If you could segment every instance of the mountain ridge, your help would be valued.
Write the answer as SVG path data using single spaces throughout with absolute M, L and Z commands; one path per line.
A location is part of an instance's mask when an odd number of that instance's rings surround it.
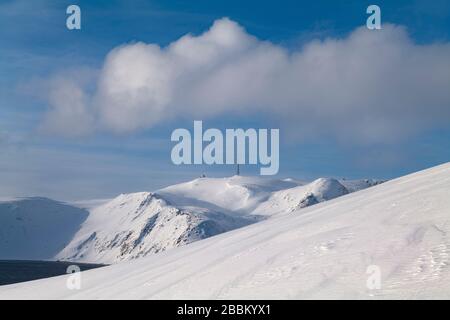
M 29 208 L 29 213 L 38 212 L 42 220 L 48 220 L 46 211 L 40 207 L 46 201 L 72 212 L 78 212 L 80 221 L 71 219 L 63 226 L 58 225 L 42 227 L 41 238 L 48 239 L 46 246 L 53 245 L 57 247 L 51 253 L 39 254 L 40 250 L 32 249 L 40 241 L 30 241 L 24 238 L 19 241 L 24 248 L 23 255 L 14 255 L 16 241 L 8 241 L 6 224 L 0 225 L 0 237 L 4 237 L 3 245 L 5 249 L 0 252 L 0 258 L 43 259 L 53 259 L 94 263 L 113 263 L 138 258 L 188 244 L 263 220 L 278 215 L 287 213 L 349 193 L 345 185 L 351 185 L 353 191 L 373 185 L 373 182 L 335 180 L 330 178 L 321 178 L 309 183 L 285 179 L 274 179 L 257 177 L 234 176 L 226 178 L 200 178 L 174 185 L 152 192 L 140 192 L 129 194 L 122 194 L 111 200 L 98 200 L 85 201 L 87 210 L 52 200 L 40 198 L 40 202 Z M 2 213 L 4 217 L 15 214 L 11 208 L 21 199 L 12 199 L 3 203 L 3 208 L 8 204 L 10 211 Z M 61 230 L 70 230 L 64 239 L 51 243 L 49 236 L 54 233 L 62 237 Z M 16 230 L 34 230 L 32 225 L 8 223 Z M 80 201 L 77 206 L 84 205 Z

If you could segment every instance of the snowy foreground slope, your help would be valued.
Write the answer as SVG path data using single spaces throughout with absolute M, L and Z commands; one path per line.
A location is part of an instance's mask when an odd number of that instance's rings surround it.
M 200 178 L 192 181 L 171 186 L 152 193 L 146 192 L 123 194 L 104 204 L 90 209 L 90 215 L 72 240 L 55 258 L 62 260 L 108 263 L 134 259 L 181 246 L 257 222 L 270 217 L 289 212 L 335 198 L 357 190 L 377 184 L 376 180 L 340 181 L 329 178 L 322 178 L 308 184 L 287 180 L 278 180 L 259 177 L 249 177 L 235 176 L 230 178 Z
M 260 298 L 266 299 L 293 298 L 357 298 L 361 299 L 450 298 L 450 162 L 443 165 L 410 175 L 358 192 L 341 197 L 287 214 L 276 216 L 266 220 L 185 246 L 139 259 L 81 273 L 81 290 L 73 291 L 67 289 L 65 276 L 0 287 L 0 299 L 23 298 L 42 298 L 99 299 L 132 298 L 137 299 L 182 298 L 186 299 L 209 298 L 217 299 Z M 376 265 L 381 272 L 381 289 L 368 289 L 367 284 L 367 267 Z

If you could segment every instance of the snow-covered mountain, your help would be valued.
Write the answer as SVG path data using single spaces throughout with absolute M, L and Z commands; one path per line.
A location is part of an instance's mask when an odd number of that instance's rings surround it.
M 104 262 L 109 263 L 141 257 L 151 253 L 155 253 L 186 244 L 218 234 L 252 223 L 253 221 L 244 217 L 223 213 L 212 209 L 200 207 L 178 207 L 173 205 L 158 194 L 146 192 L 131 194 L 124 194 L 99 207 L 92 209 L 89 217 L 67 247 L 57 255 L 57 259 L 75 261 Z
M 321 202 L 329 200 L 348 194 L 350 191 L 340 182 L 334 179 L 328 178 L 321 178 L 310 183 L 278 191 L 271 194 L 267 201 L 260 203 L 253 213 L 263 215 L 267 215 L 272 216 L 276 214 L 292 212 Z M 354 192 L 367 187 L 362 185 L 360 189 L 356 188 L 350 189 Z
M 131 194 L 123 194 L 111 200 L 95 200 L 80 202 L 70 205 L 43 198 L 12 199 L 0 202 L 0 259 L 54 259 L 75 261 L 109 263 L 133 259 L 180 246 L 234 229 L 277 215 L 287 213 L 361 189 L 374 185 L 379 181 L 366 180 L 348 181 L 321 178 L 311 183 L 300 182 L 291 179 L 279 180 L 262 177 L 249 177 L 235 176 L 227 178 L 201 178 L 175 185 L 153 192 L 143 192 Z M 81 210 L 75 206 L 87 208 Z
M 39 259 L 41 260 L 52 259 L 70 242 L 77 231 L 78 231 L 88 215 L 87 211 L 79 208 L 45 198 L 30 198 L 12 199 L 4 201 L 0 201 L 0 259 Z
M 82 273 L 81 290 L 67 290 L 65 276 L 0 287 L 0 299 L 56 298 L 83 299 L 159 299 L 163 298 L 198 299 L 273 299 L 312 298 L 379 299 L 450 298 L 450 162 L 443 165 L 387 182 L 377 186 L 269 219 L 185 246 L 145 257 Z M 379 271 L 380 287 L 367 286 L 374 274 L 373 270 Z
M 277 180 L 258 177 L 249 177 L 236 176 L 229 178 L 200 178 L 192 181 L 171 186 L 152 193 L 146 192 L 122 195 L 98 207 L 91 209 L 89 217 L 65 249 L 55 257 L 62 260 L 109 263 L 133 259 L 187 244 L 256 222 L 278 214 L 286 213 L 349 193 L 346 187 L 335 179 L 323 178 L 307 184 L 286 180 Z M 350 182 L 361 188 L 371 185 L 358 182 Z M 359 187 L 353 187 L 353 191 Z

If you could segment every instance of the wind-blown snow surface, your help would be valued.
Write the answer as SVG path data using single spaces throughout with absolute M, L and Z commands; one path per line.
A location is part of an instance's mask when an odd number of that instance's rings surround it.
M 278 216 L 229 232 L 185 246 L 140 259 L 126 262 L 82 273 L 82 288 L 78 292 L 66 289 L 66 276 L 0 287 L 0 299 L 27 298 L 111 299 L 120 298 L 149 299 L 170 298 L 194 299 L 203 298 L 239 299 L 322 298 L 357 298 L 361 299 L 382 298 L 450 298 L 450 163 L 393 180 L 377 186 L 287 214 Z M 370 265 L 379 266 L 381 273 L 381 289 L 370 290 L 366 285 L 369 275 L 365 272 Z
M 164 188 L 153 193 L 145 192 L 130 194 L 124 194 L 100 206 L 91 208 L 89 217 L 67 247 L 57 255 L 57 259 L 75 261 L 110 263 L 137 258 L 187 244 L 253 223 L 279 214 L 286 213 L 343 195 L 349 192 L 343 184 L 349 184 L 352 191 L 368 187 L 378 182 L 370 180 L 364 181 L 345 181 L 341 183 L 334 179 L 322 178 L 308 184 L 285 180 L 277 180 L 258 177 L 247 177 L 235 176 L 230 178 L 201 178 L 188 182 Z

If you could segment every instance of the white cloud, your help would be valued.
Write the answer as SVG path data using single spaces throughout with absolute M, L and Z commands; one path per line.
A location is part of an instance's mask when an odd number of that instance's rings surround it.
M 49 107 L 44 116 L 43 121 L 39 129 L 43 132 L 52 134 L 55 133 L 67 136 L 74 137 L 84 136 L 93 132 L 95 125 L 96 117 L 95 112 L 92 108 L 88 87 L 93 80 L 95 71 L 82 68 L 78 70 L 72 70 L 56 75 L 49 80 L 39 84 L 37 80 L 32 81 L 33 90 L 30 91 L 39 97 L 42 97 L 42 92 L 46 92 L 46 97 Z M 24 90 L 30 90 L 25 87 Z
M 60 83 L 63 87 L 50 96 L 51 106 L 45 126 L 61 131 L 72 130 L 71 122 L 83 123 L 81 129 L 86 132 L 93 127 L 124 133 L 151 127 L 159 123 L 181 118 L 203 120 L 227 114 L 244 115 L 248 117 L 265 116 L 273 120 L 276 125 L 300 136 L 317 135 L 329 135 L 346 141 L 377 142 L 402 138 L 433 126 L 450 125 L 450 43 L 440 43 L 425 45 L 416 45 L 403 27 L 385 24 L 381 31 L 371 31 L 361 26 L 345 38 L 312 41 L 299 50 L 291 50 L 253 37 L 236 23 L 225 18 L 216 21 L 210 29 L 199 36 L 187 35 L 163 48 L 155 44 L 135 43 L 120 46 L 109 53 L 100 72 L 95 93 L 90 94 L 74 82 Z

